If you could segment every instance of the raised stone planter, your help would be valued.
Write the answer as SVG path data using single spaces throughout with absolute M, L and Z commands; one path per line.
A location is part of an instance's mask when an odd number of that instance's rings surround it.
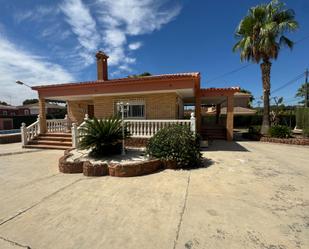
M 63 173 L 67 173 L 71 174 L 76 173 L 82 173 L 83 171 L 83 162 L 78 161 L 74 162 L 68 162 L 66 159 L 72 155 L 68 154 L 63 156 L 59 159 L 58 168 L 59 166 L 59 171 Z
M 83 164 L 83 174 L 86 176 L 103 176 L 108 175 L 108 165 L 106 163 L 96 164 L 92 164 L 91 162 L 87 161 L 86 160 Z
M 153 173 L 161 169 L 162 167 L 162 162 L 157 159 L 153 159 L 155 160 L 151 160 L 144 162 L 137 162 L 130 164 L 131 163 L 125 164 L 111 164 L 108 166 L 109 170 L 109 174 L 110 176 L 123 177 L 128 177 L 139 176 Z
M 175 169 L 179 168 L 177 166 L 177 162 L 173 160 L 165 160 L 167 161 L 162 161 L 163 167 L 163 168 L 168 169 Z

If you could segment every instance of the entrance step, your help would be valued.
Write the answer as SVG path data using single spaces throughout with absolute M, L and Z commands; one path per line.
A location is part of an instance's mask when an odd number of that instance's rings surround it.
M 37 137 L 28 143 L 25 147 L 27 148 L 31 148 L 50 149 L 67 149 L 72 148 L 72 141 L 71 134 L 69 133 L 44 133 L 46 134 L 41 134 Z

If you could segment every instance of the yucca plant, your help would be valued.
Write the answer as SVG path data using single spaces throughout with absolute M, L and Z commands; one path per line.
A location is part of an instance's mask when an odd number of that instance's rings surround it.
M 90 119 L 86 121 L 85 125 L 81 127 L 80 132 L 80 139 L 81 137 L 80 146 L 81 149 L 91 149 L 91 154 L 95 156 L 103 156 L 117 154 L 121 154 L 122 127 L 122 123 L 120 119 L 116 117 L 112 117 L 103 120 L 99 120 L 96 118 Z M 124 128 L 125 132 L 125 138 L 129 136 L 129 133 L 127 129 L 126 124 Z

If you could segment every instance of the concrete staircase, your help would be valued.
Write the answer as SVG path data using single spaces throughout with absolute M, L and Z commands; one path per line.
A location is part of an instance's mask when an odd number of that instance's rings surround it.
M 33 140 L 29 141 L 27 145 L 23 146 L 26 148 L 30 148 L 51 149 L 60 149 L 64 150 L 67 149 L 72 148 L 72 138 L 70 133 L 47 133 L 43 134 L 40 134 L 35 138 Z
M 216 127 L 203 127 L 201 130 L 201 135 L 203 139 L 210 140 L 226 140 L 226 128 L 224 127 L 218 126 L 214 126 Z

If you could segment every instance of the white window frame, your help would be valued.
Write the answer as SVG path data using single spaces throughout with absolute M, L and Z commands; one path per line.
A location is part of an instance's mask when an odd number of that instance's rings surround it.
M 125 119 L 132 120 L 136 119 L 137 120 L 141 120 L 146 119 L 146 103 L 144 99 L 116 99 L 118 100 L 114 100 L 114 105 L 113 103 L 114 110 L 114 114 L 115 116 L 118 112 L 117 103 L 119 103 L 121 102 L 125 104 L 134 105 L 140 105 L 144 106 L 143 115 L 144 116 L 138 117 L 125 117 Z

